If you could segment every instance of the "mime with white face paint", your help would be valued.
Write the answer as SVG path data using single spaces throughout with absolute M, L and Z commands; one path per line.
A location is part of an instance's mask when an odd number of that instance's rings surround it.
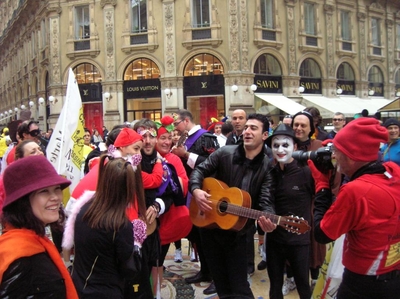
M 314 194 L 314 183 L 309 168 L 298 165 L 297 161 L 292 158 L 293 151 L 297 150 L 297 144 L 298 140 L 295 136 L 295 133 L 291 127 L 282 123 L 266 141 L 266 144 L 272 149 L 275 165 L 272 171 L 275 186 L 274 195 L 270 198 L 269 205 L 269 212 L 279 215 L 292 215 L 302 217 L 311 224 L 311 208 L 312 198 Z M 266 250 L 267 260 L 267 269 L 270 280 L 270 288 L 269 295 L 271 299 L 279 299 L 283 298 L 282 289 L 284 278 L 284 272 L 286 261 L 289 262 L 292 268 L 298 292 L 301 299 L 310 299 L 311 293 L 309 282 L 310 232 L 299 235 L 291 233 L 279 226 L 272 232 L 267 234 Z

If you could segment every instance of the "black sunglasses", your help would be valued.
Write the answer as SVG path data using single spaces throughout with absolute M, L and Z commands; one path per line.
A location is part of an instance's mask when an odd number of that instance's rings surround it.
M 33 136 L 31 137 L 36 137 L 40 134 L 40 130 L 38 129 L 30 131 L 29 130 L 29 135 Z

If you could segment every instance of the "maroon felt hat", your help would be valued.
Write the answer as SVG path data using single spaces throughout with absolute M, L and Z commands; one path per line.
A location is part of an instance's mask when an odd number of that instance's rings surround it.
M 71 184 L 71 182 L 57 174 L 53 166 L 45 157 L 40 155 L 41 156 L 29 156 L 18 160 L 9 165 L 4 172 L 3 181 L 6 195 L 3 207 L 4 208 L 24 196 L 34 191 L 51 186 L 60 185 L 63 190 Z

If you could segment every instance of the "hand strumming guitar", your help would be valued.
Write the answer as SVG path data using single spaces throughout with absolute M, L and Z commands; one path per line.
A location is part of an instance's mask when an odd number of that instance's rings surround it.
M 211 204 L 212 202 L 207 198 L 210 198 L 212 196 L 203 190 L 199 189 L 195 189 L 192 193 L 192 200 L 195 199 L 198 206 L 199 210 L 204 212 L 207 211 L 211 211 L 212 209 Z

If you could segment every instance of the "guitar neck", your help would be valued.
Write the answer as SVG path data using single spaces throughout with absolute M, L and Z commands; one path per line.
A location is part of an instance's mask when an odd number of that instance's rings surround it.
M 270 219 L 274 224 L 278 225 L 280 224 L 281 216 L 280 216 L 273 214 L 252 209 L 228 203 L 226 203 L 227 207 L 225 212 L 231 214 L 243 217 L 257 220 L 259 217 L 264 216 Z

